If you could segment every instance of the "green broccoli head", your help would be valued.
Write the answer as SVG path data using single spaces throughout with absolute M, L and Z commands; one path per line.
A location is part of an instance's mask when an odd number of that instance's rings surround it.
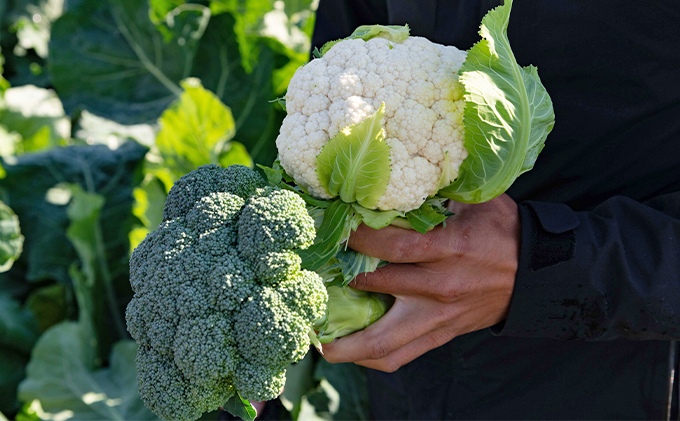
M 170 191 L 163 213 L 163 222 L 133 252 L 130 261 L 131 283 L 134 293 L 126 314 L 128 329 L 140 346 L 137 360 L 140 394 L 148 407 L 164 419 L 194 420 L 204 412 L 216 409 L 237 393 L 248 400 L 268 400 L 279 395 L 284 384 L 286 367 L 302 358 L 309 349 L 311 325 L 325 314 L 327 295 L 321 278 L 314 273 L 301 269 L 296 250 L 308 247 L 314 240 L 314 223 L 306 211 L 304 201 L 294 193 L 267 185 L 253 170 L 242 166 L 232 166 L 225 169 L 210 164 L 183 176 Z

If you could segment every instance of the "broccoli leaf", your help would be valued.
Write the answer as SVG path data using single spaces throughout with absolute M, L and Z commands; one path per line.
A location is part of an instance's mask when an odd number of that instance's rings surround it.
M 464 123 L 465 127 L 465 147 L 470 154 L 461 166 L 458 179 L 438 193 L 443 196 L 460 202 L 477 203 L 488 201 L 503 193 L 519 175 L 531 169 L 554 123 L 554 114 L 550 97 L 541 83 L 535 67 L 531 66 L 522 68 L 517 63 L 510 47 L 506 32 L 513 0 L 507 0 L 503 5 L 492 10 L 483 18 L 480 33 L 483 39 L 470 50 L 461 71 L 460 81 L 465 89 Z
M 255 409 L 250 402 L 242 398 L 238 393 L 233 396 L 224 404 L 223 408 L 228 412 L 234 416 L 239 418 L 245 421 L 252 421 L 256 418 L 257 414 Z
M 69 308 L 71 305 L 71 291 L 62 284 L 56 284 L 35 289 L 31 292 L 26 301 L 25 306 L 31 310 L 37 322 L 40 334 L 44 332 L 49 328 L 66 319 L 69 313 Z
M 39 335 L 37 323 L 33 314 L 29 309 L 24 308 L 15 300 L 11 297 L 3 293 L 0 297 L 0 346 L 4 349 L 13 349 L 20 352 L 30 352 Z
M 332 139 L 326 143 L 317 157 L 317 173 L 320 183 L 329 194 L 334 197 L 339 196 L 341 200 L 347 203 L 357 202 L 365 208 L 375 208 L 386 189 L 388 184 L 391 170 L 390 159 L 390 147 L 385 141 L 386 133 L 381 123 L 385 112 L 384 102 L 375 113 L 358 124 L 342 130 Z
M 333 415 L 333 420 L 371 420 L 368 383 L 366 375 L 366 368 L 352 363 L 341 363 L 331 364 L 321 358 L 315 367 L 314 378 L 321 380 L 325 379 L 334 390 L 336 390 L 339 396 L 339 403 L 337 406 L 337 410 Z
M 16 388 L 24 376 L 25 366 L 29 359 L 31 350 L 40 333 L 35 318 L 30 309 L 21 306 L 19 302 L 4 291 L 0 291 L 0 412 L 14 413 L 16 404 Z

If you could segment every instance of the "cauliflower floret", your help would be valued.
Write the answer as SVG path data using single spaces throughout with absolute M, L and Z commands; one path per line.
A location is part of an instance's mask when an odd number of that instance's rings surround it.
M 324 199 L 331 198 L 317 178 L 316 157 L 326 143 L 344 128 L 359 123 L 385 103 L 385 117 L 382 122 L 387 134 L 387 142 L 392 148 L 390 154 L 392 169 L 387 188 L 378 205 L 378 209 L 408 211 L 418 208 L 427 198 L 437 192 L 442 172 L 450 175 L 449 182 L 457 176 L 459 166 L 468 155 L 463 145 L 464 135 L 462 118 L 464 105 L 463 93 L 457 74 L 465 59 L 467 53 L 454 47 L 439 45 L 420 37 L 409 37 L 400 44 L 383 38 L 343 40 L 337 43 L 321 57 L 298 69 L 289 86 L 287 96 L 287 114 L 276 142 L 282 166 L 300 185 L 308 189 L 312 195 Z

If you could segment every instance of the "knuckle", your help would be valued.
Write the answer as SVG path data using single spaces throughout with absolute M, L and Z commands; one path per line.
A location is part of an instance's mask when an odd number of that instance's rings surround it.
M 435 299 L 442 303 L 449 304 L 453 303 L 457 301 L 464 295 L 464 291 L 462 285 L 458 282 L 449 281 L 451 282 L 445 283 L 438 288 L 435 294 Z
M 459 259 L 464 257 L 468 252 L 470 248 L 471 228 L 468 223 L 462 223 L 459 230 L 457 234 L 450 236 L 450 240 L 448 244 L 448 252 L 449 256 Z
M 367 280 L 367 274 L 363 273 L 358 275 L 353 279 L 351 287 L 361 290 L 366 287 L 368 283 Z
M 407 240 L 401 239 L 395 239 L 392 246 L 392 254 L 394 262 L 401 262 L 406 261 L 414 248 L 413 242 Z
M 448 335 L 441 331 L 435 331 L 426 336 L 427 345 L 430 349 L 434 349 L 442 346 L 453 339 L 456 335 Z
M 393 241 L 391 246 L 393 258 L 395 262 L 413 262 L 427 256 L 428 259 L 435 258 L 441 258 L 445 254 L 439 236 L 433 232 L 424 234 L 412 235 L 402 238 L 398 238 Z
M 378 338 L 373 341 L 369 347 L 368 351 L 368 355 L 370 359 L 382 359 L 388 356 L 390 352 L 389 346 L 385 340 L 381 338 Z

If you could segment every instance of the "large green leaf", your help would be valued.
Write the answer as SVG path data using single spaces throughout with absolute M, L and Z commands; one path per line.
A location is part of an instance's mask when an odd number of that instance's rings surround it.
M 274 0 L 213 0 L 211 3 L 211 10 L 215 13 L 230 12 L 235 18 L 234 30 L 239 44 L 239 50 L 244 68 L 247 72 L 252 72 L 258 57 L 260 47 L 258 37 L 258 30 L 263 24 L 264 15 L 274 8 Z
M 8 16 L 12 25 L 12 30 L 16 32 L 18 43 L 15 49 L 15 54 L 24 55 L 26 50 L 34 50 L 39 57 L 46 58 L 48 53 L 48 45 L 50 37 L 51 23 L 57 19 L 63 12 L 64 4 L 64 0 L 14 0 L 12 3 L 13 6 Z
M 483 39 L 470 50 L 461 71 L 460 81 L 465 89 L 464 123 L 465 127 L 465 147 L 470 154 L 460 167 L 460 177 L 449 186 L 440 191 L 441 195 L 460 202 L 477 203 L 488 201 L 503 193 L 519 175 L 531 169 L 554 123 L 554 114 L 550 97 L 541 83 L 535 66 L 520 67 L 514 57 L 506 33 L 513 0 L 506 0 L 504 5 L 492 10 L 483 18 L 480 33 Z
M 4 71 L 4 57 L 2 54 L 2 50 L 0 47 L 0 98 L 2 98 L 4 94 L 5 91 L 10 87 L 9 82 L 5 79 L 3 75 Z M 3 11 L 1 6 L 0 9 L 0 15 L 1 17 Z
M 234 18 L 228 12 L 212 17 L 198 50 L 196 60 L 198 68 L 194 75 L 202 80 L 204 86 L 213 92 L 230 108 L 235 119 L 235 134 L 233 139 L 245 145 L 255 162 L 269 164 L 275 160 L 277 153 L 274 143 L 285 113 L 276 109 L 274 104 L 269 103 L 274 97 L 272 83 L 272 73 L 278 56 L 269 47 L 263 47 L 258 58 L 258 64 L 250 74 L 246 73 L 240 62 L 239 47 L 233 30 Z
M 37 323 L 31 311 L 23 307 L 15 300 L 4 292 L 0 290 L 0 411 L 9 414 L 15 412 L 16 390 L 17 386 L 24 376 L 24 368 L 28 360 L 31 350 L 39 335 Z
M 23 247 L 24 238 L 21 234 L 18 218 L 11 208 L 0 201 L 0 272 L 5 272 L 10 269 L 13 264 L 20 255 L 22 251 Z
M 133 201 L 132 190 L 140 180 L 138 169 L 148 149 L 134 142 L 128 142 L 116 150 L 112 150 L 103 145 L 56 148 L 43 153 L 25 155 L 9 162 L 2 162 L 8 175 L 0 181 L 0 188 L 5 190 L 6 203 L 14 210 L 22 224 L 22 231 L 25 238 L 24 251 L 15 265 L 26 271 L 25 278 L 30 281 L 53 279 L 66 284 L 70 284 L 69 269 L 72 264 L 79 261 L 74 249 L 65 234 L 70 223 L 65 206 L 70 198 L 70 190 L 57 187 L 64 183 L 77 183 L 86 191 L 102 195 L 106 202 L 101 214 L 103 240 L 106 245 L 107 259 L 112 275 L 123 292 L 129 290 L 127 258 L 129 251 L 128 233 L 132 223 L 131 209 Z
M 276 152 L 271 146 L 277 134 L 283 113 L 275 111 L 273 105 L 268 103 L 273 97 L 272 77 L 275 53 L 264 45 L 258 59 L 258 66 L 249 74 L 242 68 L 239 47 L 234 30 L 234 18 L 227 12 L 214 17 L 201 13 L 202 19 L 185 20 L 181 25 L 176 22 L 174 36 L 166 40 L 149 18 L 149 11 L 146 2 L 134 0 L 82 0 L 54 23 L 50 48 L 51 75 L 68 112 L 82 107 L 99 116 L 126 124 L 147 123 L 155 121 L 170 103 L 183 94 L 180 81 L 190 76 L 200 78 L 205 88 L 215 93 L 231 110 L 234 115 L 236 133 L 234 139 L 244 144 L 258 162 L 269 163 L 275 158 Z M 195 16 L 201 5 L 183 9 L 174 19 L 178 21 L 186 14 Z
M 362 206 L 369 209 L 375 208 L 387 187 L 391 170 L 390 153 L 390 147 L 385 141 L 385 131 L 381 123 L 384 116 L 384 103 L 375 113 L 358 124 L 347 128 L 341 131 L 324 145 L 316 160 L 317 168 L 317 175 L 322 186 L 333 197 L 339 196 L 341 200 L 347 203 L 357 202 Z
M 150 21 L 146 3 L 138 0 L 82 0 L 54 23 L 50 48 L 50 70 L 53 81 L 69 113 L 75 109 L 82 107 L 98 115 L 124 123 L 139 123 L 154 121 L 171 101 L 183 93 L 178 82 L 190 74 L 193 64 L 191 59 L 196 47 L 196 42 L 179 46 L 179 39 L 169 43 L 163 42 L 162 36 Z
M 25 375 L 25 367 L 29 360 L 29 354 L 16 351 L 12 349 L 0 347 L 0 421 L 3 413 L 11 417 L 13 413 L 17 411 L 17 387 L 23 379 Z
M 54 284 L 33 290 L 27 298 L 25 305 L 34 315 L 38 325 L 40 334 L 56 324 L 66 319 L 72 310 L 72 304 L 70 298 L 70 290 L 62 284 Z
M 339 401 L 336 409 L 333 414 L 333 420 L 371 420 L 368 396 L 368 385 L 365 370 L 363 367 L 351 363 L 335 364 L 331 364 L 320 358 L 316 366 L 314 376 L 320 381 L 326 380 L 332 388 L 338 393 Z
M 113 279 L 107 258 L 107 252 L 100 221 L 102 209 L 105 202 L 104 196 L 96 193 L 84 191 L 80 185 L 74 184 L 68 186 L 72 196 L 66 212 L 70 222 L 65 234 L 72 244 L 79 258 L 79 264 L 72 264 L 69 270 L 79 307 L 79 320 L 84 329 L 91 329 L 89 336 L 97 339 L 94 347 L 100 361 L 105 360 L 112 342 L 116 338 L 128 338 L 123 315 L 114 288 Z M 111 328 L 115 329 L 116 335 L 110 333 Z
M 218 163 L 219 157 L 234 133 L 235 123 L 230 109 L 224 105 L 216 95 L 202 87 L 198 79 L 188 79 L 182 82 L 184 92 L 176 102 L 162 114 L 159 123 L 161 128 L 156 139 L 156 145 L 164 161 L 163 165 L 169 168 L 177 179 L 187 173 L 203 165 Z M 239 162 L 239 164 L 248 165 L 249 162 Z
M 42 419 L 59 414 L 66 419 L 77 420 L 152 420 L 157 418 L 143 404 L 139 396 L 137 384 L 135 363 L 137 344 L 133 341 L 120 341 L 114 347 L 110 357 L 109 368 L 93 371 L 84 363 L 87 359 L 87 335 L 78 322 L 62 322 L 49 330 L 40 338 L 33 351 L 27 370 L 27 378 L 20 384 L 19 395 L 20 400 L 28 402 L 38 399 L 42 412 Z
M 300 421 L 343 420 L 370 420 L 370 411 L 368 397 L 368 385 L 364 368 L 351 363 L 339 364 L 331 364 L 320 358 L 316 358 L 317 354 L 310 352 L 303 360 L 287 369 L 287 380 L 281 399 L 282 403 L 290 413 L 293 420 Z
M 66 116 L 61 102 L 54 91 L 28 85 L 8 89 L 5 93 L 4 100 L 0 101 L 0 125 L 4 130 L 0 130 L 0 153 L 4 156 L 15 155 L 42 150 L 67 143 L 66 139 L 70 137 L 71 126 L 70 119 Z
M 75 137 L 84 140 L 89 144 L 103 144 L 115 149 L 128 140 L 133 139 L 145 146 L 152 147 L 155 143 L 157 128 L 156 124 L 146 124 L 124 125 L 111 120 L 93 114 L 87 111 L 83 111 L 77 120 L 75 127 Z
M 0 345 L 3 349 L 7 349 L 11 348 L 20 352 L 29 353 L 38 337 L 38 326 L 32 312 L 30 310 L 23 307 L 16 301 L 9 296 L 2 293 L 0 296 Z

